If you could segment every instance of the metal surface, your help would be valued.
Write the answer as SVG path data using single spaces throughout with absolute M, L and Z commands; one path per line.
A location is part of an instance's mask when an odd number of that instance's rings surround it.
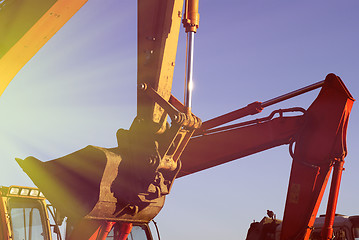
M 184 105 L 186 106 L 188 114 L 191 112 L 192 104 L 193 80 L 193 68 L 194 46 L 194 35 L 196 32 L 199 25 L 199 12 L 198 14 L 199 0 L 185 0 L 185 13 L 183 21 L 182 21 L 187 34 L 186 53 L 187 60 L 186 58 L 186 73 L 185 94 Z
M 339 77 L 329 73 L 324 83 L 315 84 L 300 91 L 294 91 L 296 95 L 308 91 L 319 85 L 323 85 L 318 96 L 303 116 L 293 117 L 281 117 L 267 121 L 255 123 L 251 121 L 248 126 L 235 125 L 216 129 L 192 138 L 181 158 L 183 165 L 178 177 L 180 177 L 215 166 L 261 151 L 277 146 L 295 141 L 295 149 L 293 155 L 293 161 L 284 216 L 281 240 L 301 239 L 305 240 L 309 238 L 310 228 L 313 224 L 316 215 L 330 174 L 333 159 L 346 157 L 346 130 L 350 112 L 354 100 Z M 334 182 L 332 186 L 335 190 L 329 202 L 329 212 L 334 212 L 336 203 L 340 180 L 338 176 L 334 175 Z M 285 98 L 293 95 L 289 94 Z
M 33 25 L 56 3 L 56 0 L 24 0 L 20 1 L 16 0 L 2 0 L 0 3 L 0 34 L 1 38 L 0 43 L 0 58 L 5 55 L 8 50 L 15 45 L 18 40 L 27 32 L 28 32 Z
M 316 89 L 322 87 L 324 83 L 324 80 L 318 82 L 302 88 L 291 92 L 280 96 L 269 100 L 261 103 L 261 107 L 264 108 L 277 103 L 291 98 L 302 94 Z
M 15 76 L 20 70 L 39 50 L 76 12 L 88 1 L 86 0 L 59 0 L 57 1 L 50 1 L 54 3 L 49 10 L 45 12 L 33 26 L 28 30 L 24 28 L 19 29 L 16 34 L 10 33 L 14 36 L 8 38 L 9 43 L 6 45 L 4 51 L 0 54 L 3 54 L 0 60 L 0 97 L 8 85 Z M 29 24 L 27 18 L 26 18 L 18 24 Z M 3 8 L 1 11 L 2 16 L 7 9 Z M 32 18 L 32 21 L 36 21 L 38 15 Z M 34 3 L 30 1 L 30 6 L 32 7 Z M 8 20 L 11 21 L 12 15 L 10 15 Z M 47 5 L 43 8 L 49 7 Z
M 255 119 L 244 122 L 228 125 L 222 127 L 212 128 L 207 130 L 203 132 L 196 132 L 195 136 L 203 135 L 207 135 L 221 132 L 234 130 L 238 128 L 265 122 L 272 120 L 277 113 L 280 117 L 283 117 L 285 113 L 294 113 L 292 112 L 305 114 L 306 110 L 302 108 L 298 107 L 293 107 L 295 108 L 283 109 L 279 109 L 272 112 L 269 116 L 257 119 Z
M 183 0 L 171 0 L 167 1 L 157 0 L 150 1 L 144 0 L 138 0 L 138 28 L 137 73 L 137 81 L 138 85 L 144 83 L 152 88 L 167 101 L 170 99 L 172 84 L 180 25 L 182 16 Z M 162 133 L 165 129 L 166 115 L 163 109 L 153 100 L 139 89 L 137 93 L 137 118 L 142 121 L 146 131 L 155 133 L 157 132 Z
M 52 203 L 69 218 L 84 224 L 84 228 L 76 228 L 80 236 L 88 239 L 98 232 L 104 238 L 112 222 L 121 221 L 132 223 L 146 223 L 159 213 L 176 177 L 180 177 L 277 146 L 296 141 L 281 238 L 283 240 L 296 239 L 308 239 L 310 231 L 308 227 L 312 226 L 330 173 L 333 159 L 346 155 L 345 139 L 347 123 L 352 104 L 354 100 L 339 78 L 332 74 L 328 75 L 325 81 L 320 82 L 262 103 L 256 102 L 244 108 L 206 122 L 202 130 L 207 130 L 241 117 L 260 112 L 263 108 L 322 86 L 322 91 L 304 116 L 288 117 L 281 116 L 270 120 L 266 119 L 243 126 L 233 126 L 190 139 L 198 122 L 197 118 L 190 113 L 192 93 L 194 34 L 199 24 L 198 1 L 187 1 L 184 23 L 188 37 L 187 85 L 186 89 L 185 106 L 171 96 L 172 81 L 183 1 L 179 0 L 159 1 L 138 0 L 138 107 L 137 116 L 129 131 L 119 130 L 117 136 L 119 146 L 111 149 L 90 146 L 61 158 L 46 162 L 42 162 L 32 157 L 17 162 Z M 36 41 L 50 38 L 86 1 L 59 0 L 0 60 L 0 70 L 5 80 L 1 85 L 3 90 L 15 74 L 38 50 L 46 41 Z M 93 223 L 94 226 L 85 237 L 80 230 L 89 228 Z M 173 121 L 170 127 L 167 123 L 167 113 Z M 334 193 L 331 203 L 335 205 L 337 197 Z M 182 161 L 177 161 L 183 150 Z M 12 70 L 7 64 L 14 64 Z M 29 50 L 23 50 L 29 44 Z
M 350 112 L 354 100 L 339 77 L 329 73 L 317 98 L 308 109 L 306 115 L 306 121 L 296 139 L 293 161 L 288 189 L 281 236 L 281 240 L 298 239 L 308 239 L 311 231 L 310 228 L 313 224 L 332 168 L 332 163 L 334 159 L 346 156 L 346 130 Z
M 196 32 L 198 27 L 199 27 L 199 15 L 198 11 L 199 7 L 199 0 L 186 0 L 185 3 L 185 12 L 184 17 L 182 22 L 185 28 L 185 31 L 188 32 Z
M 39 190 L 36 188 L 15 186 L 5 187 L 0 186 L 0 239 L 7 240 L 18 239 L 24 232 L 21 232 L 21 228 L 19 225 L 15 226 L 13 225 L 14 221 L 18 221 L 20 216 L 11 210 L 17 208 L 24 208 L 23 214 L 25 215 L 25 209 L 28 208 L 37 208 L 37 214 L 36 218 L 39 217 L 34 225 L 31 221 L 31 216 L 29 221 L 23 222 L 22 230 L 25 225 L 25 237 L 26 231 L 36 224 L 38 226 L 42 226 L 42 232 L 36 233 L 32 235 L 28 234 L 30 236 L 40 237 L 40 233 L 42 239 L 51 239 L 51 231 L 48 212 L 47 211 L 47 205 L 45 197 L 39 195 Z M 11 189 L 17 189 L 17 192 L 12 192 Z M 38 194 L 33 194 L 36 192 Z
M 204 122 L 203 123 L 201 129 L 199 129 L 198 133 L 204 132 L 209 129 L 222 125 L 249 115 L 253 115 L 258 113 L 262 111 L 261 103 L 259 102 L 254 102 L 252 103 L 247 105 L 247 106 L 231 112 L 217 117 Z
M 161 210 L 165 199 L 181 166 L 181 162 L 177 161 L 193 133 L 196 127 L 200 127 L 200 120 L 192 114 L 181 112 L 185 107 L 171 96 L 172 78 L 178 39 L 178 35 L 183 1 L 179 0 L 162 1 L 158 0 L 150 1 L 138 0 L 138 111 L 136 117 L 129 131 L 121 129 L 117 132 L 118 147 L 108 149 L 90 146 L 61 158 L 46 162 L 42 162 L 32 157 L 17 161 L 23 169 L 56 207 L 67 216 L 78 221 L 85 219 L 92 220 L 122 221 L 134 223 L 139 222 L 148 222 Z M 171 125 L 167 124 L 167 113 L 173 121 Z M 174 108 L 169 101 L 170 99 L 179 109 Z
M 76 226 L 69 236 L 66 240 L 97 240 L 106 240 L 106 238 L 108 234 L 111 230 L 115 223 L 116 222 L 104 221 L 94 221 L 84 220 L 77 224 Z
M 5 202 L 5 194 L 0 191 L 0 219 L 4 220 L 2 221 L 0 221 L 0 238 L 5 240 L 8 239 L 9 239 L 9 230 L 11 229 L 10 227 L 9 218 L 5 217 L 7 216 L 7 208 Z
M 187 175 L 219 165 L 268 149 L 285 144 L 289 144 L 291 140 L 300 129 L 302 127 L 304 119 L 303 116 L 298 116 L 294 117 L 281 117 L 251 125 L 244 127 L 234 128 L 227 131 L 221 131 L 192 138 L 182 155 L 181 159 L 182 163 L 182 167 L 177 177 L 181 177 Z
M 42 191 L 50 202 L 63 214 L 77 221 L 83 218 L 95 220 L 101 220 L 137 222 L 145 223 L 151 220 L 161 209 L 163 205 L 165 193 L 161 195 L 161 188 L 164 191 L 165 186 L 159 184 L 165 180 L 155 173 L 153 164 L 148 161 L 146 149 L 138 149 L 138 152 L 133 153 L 130 146 L 123 146 L 120 149 L 116 148 L 108 149 L 90 146 L 68 155 L 61 158 L 46 162 L 42 162 L 32 157 L 27 158 L 24 160 L 17 159 L 18 163 L 31 179 Z M 159 188 L 159 192 L 150 190 Z M 154 183 L 155 178 L 159 181 Z M 131 138 L 126 140 L 130 142 Z M 132 159 L 131 155 L 135 155 Z
M 188 32 L 187 35 L 187 64 L 186 71 L 187 69 L 186 78 L 186 86 L 185 105 L 190 113 L 192 106 L 192 102 L 193 82 L 193 66 L 194 46 L 194 32 Z
M 164 109 L 165 113 L 169 115 L 171 119 L 171 125 L 168 125 L 166 131 L 162 134 L 157 136 L 159 138 L 153 141 L 157 141 L 159 158 L 158 160 L 160 163 L 158 168 L 160 169 L 174 171 L 179 167 L 177 162 L 188 142 L 196 129 L 198 129 L 201 125 L 201 120 L 191 113 L 187 111 L 188 109 L 171 95 L 170 101 L 167 101 L 153 89 L 145 83 L 140 85 L 140 89 L 146 93 L 155 102 Z M 133 129 L 142 135 L 143 131 L 143 126 L 141 126 L 141 122 L 135 121 L 131 127 Z M 149 133 L 151 137 L 151 133 Z
M 217 117 L 207 121 L 203 122 L 202 127 L 198 132 L 198 134 L 207 130 L 230 122 L 241 118 L 247 116 L 256 114 L 261 112 L 264 108 L 280 102 L 297 96 L 316 89 L 321 87 L 324 83 L 324 81 L 320 81 L 313 84 L 291 92 L 272 99 L 268 100 L 264 102 L 254 102 L 242 108 L 228 113 Z
M 340 183 L 342 176 L 343 171 L 344 161 L 343 159 L 336 159 L 333 164 L 334 164 L 332 180 L 332 182 L 330 186 L 329 198 L 328 199 L 327 210 L 325 216 L 325 220 L 321 235 L 322 235 L 323 240 L 327 240 L 332 239 L 333 233 L 333 227 L 335 215 L 339 193 Z

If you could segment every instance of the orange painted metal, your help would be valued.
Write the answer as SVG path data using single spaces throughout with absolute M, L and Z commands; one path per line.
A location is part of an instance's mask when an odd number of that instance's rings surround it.
M 0 75 L 1 79 L 0 84 L 0 97 L 8 85 L 15 76 L 20 70 L 40 49 L 75 13 L 88 1 L 86 0 L 59 0 L 54 2 L 50 9 L 44 13 L 42 17 L 14 44 L 10 44 L 12 47 L 0 58 Z
M 196 32 L 198 27 L 199 27 L 199 19 L 200 17 L 198 12 L 199 6 L 199 0 L 186 0 L 185 5 L 185 12 L 183 22 L 182 20 L 186 32 Z
M 105 240 L 112 229 L 114 229 L 114 238 L 112 239 L 119 240 L 126 240 L 132 229 L 132 223 L 120 222 L 111 221 L 95 220 L 82 219 L 80 222 L 75 225 L 73 230 L 67 240 Z
M 91 221 L 84 219 L 74 226 L 74 228 L 67 240 L 105 240 L 108 234 L 111 230 L 115 222 L 107 221 L 99 221 L 91 220 Z
M 90 238 L 86 237 L 83 234 L 84 231 L 88 231 L 88 223 L 84 224 L 84 229 L 81 229 L 77 227 L 74 231 L 78 232 L 78 236 L 71 236 L 70 240 L 102 240 L 106 240 L 108 235 L 112 228 L 114 228 L 114 240 L 124 240 L 128 239 L 128 235 L 130 234 L 132 229 L 132 225 L 131 223 L 119 222 L 103 221 L 99 221 L 98 223 L 98 227 Z
M 29 31 L 32 26 L 52 7 L 56 0 L 34 0 L 23 0 L 19 1 L 9 0 L 2 0 L 0 3 L 0 37 L 1 35 L 0 44 L 0 59 L 15 43 L 22 38 L 25 33 Z
M 126 240 L 128 236 L 131 232 L 133 225 L 130 223 L 122 223 L 120 222 L 115 225 L 115 240 Z
M 354 99 L 346 88 L 341 79 L 333 74 L 329 74 L 326 78 L 323 86 L 317 98 L 307 111 L 303 128 L 296 138 L 296 142 L 290 180 L 288 188 L 286 204 L 281 235 L 281 240 L 304 239 L 308 239 L 329 177 L 335 159 L 340 159 L 346 156 L 346 132 L 349 116 Z M 336 202 L 337 195 L 333 199 Z

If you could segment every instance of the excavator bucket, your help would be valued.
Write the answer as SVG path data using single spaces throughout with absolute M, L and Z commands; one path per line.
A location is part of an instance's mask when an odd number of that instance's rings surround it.
M 331 170 L 333 163 L 339 160 L 343 160 L 347 153 L 346 142 L 346 133 L 349 116 L 354 100 L 349 92 L 340 78 L 333 74 L 329 74 L 326 78 L 323 86 L 317 98 L 308 109 L 305 118 L 305 123 L 302 130 L 297 135 L 289 184 L 282 228 L 281 237 L 282 240 L 298 239 L 308 239 L 323 195 Z
M 74 223 L 81 219 L 96 220 L 123 221 L 130 222 L 148 222 L 159 212 L 164 203 L 164 197 L 157 194 L 150 195 L 147 191 L 152 182 L 146 182 L 147 179 L 156 178 L 153 176 L 147 176 L 149 171 L 144 170 L 145 166 L 139 166 L 128 156 L 128 152 L 123 148 L 114 148 L 108 149 L 92 146 L 87 147 L 71 154 L 51 161 L 43 162 L 33 157 L 29 157 L 24 160 L 16 159 L 19 164 L 32 180 L 41 190 L 49 201 L 64 215 L 70 217 Z

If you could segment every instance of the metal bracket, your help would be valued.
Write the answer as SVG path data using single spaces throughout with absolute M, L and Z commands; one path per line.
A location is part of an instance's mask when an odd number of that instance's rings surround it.
M 132 124 L 129 131 L 121 129 L 117 132 L 117 138 L 119 146 L 124 151 L 124 155 L 128 156 L 129 160 L 126 174 L 128 178 L 133 178 L 133 182 L 138 182 L 136 193 L 142 203 L 152 203 L 156 201 L 169 193 L 172 186 L 173 182 L 181 168 L 181 162 L 179 159 L 182 153 L 194 132 L 197 129 L 201 126 L 201 120 L 193 114 L 178 100 L 173 96 L 167 101 L 152 88 L 143 82 L 137 87 L 142 91 L 161 107 L 164 109 L 165 113 L 169 115 L 171 122 L 162 133 L 157 132 L 147 127 L 152 123 L 140 118 L 136 118 Z
M 160 95 L 151 87 L 144 83 L 140 83 L 138 88 L 146 93 L 154 101 L 162 107 L 171 119 L 171 126 L 162 134 L 158 138 L 158 150 L 161 159 L 157 169 L 160 170 L 160 169 L 174 171 L 177 167 L 177 163 L 181 154 L 182 153 L 195 130 L 201 127 L 202 121 L 188 110 L 188 108 L 172 95 L 168 101 L 166 100 Z

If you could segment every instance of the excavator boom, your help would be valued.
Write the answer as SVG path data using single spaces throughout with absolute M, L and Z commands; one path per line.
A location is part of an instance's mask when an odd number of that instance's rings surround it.
M 244 124 L 238 124 L 207 131 L 191 139 L 189 145 L 183 154 L 181 159 L 183 165 L 178 177 L 180 177 L 215 166 L 280 145 L 287 144 L 295 145 L 295 149 L 291 154 L 293 161 L 283 222 L 281 239 L 285 240 L 298 239 L 308 239 L 327 183 L 332 166 L 343 162 L 347 153 L 346 144 L 346 133 L 349 116 L 354 100 L 341 79 L 333 74 L 329 74 L 326 78 L 322 88 L 317 98 L 302 116 L 270 118 L 258 119 Z M 327 215 L 328 219 L 334 217 L 338 191 L 329 200 L 328 206 L 332 206 Z M 340 176 L 335 175 L 337 180 L 333 183 L 339 191 Z M 210 126 L 205 121 L 203 126 Z M 208 123 L 214 122 L 209 119 Z
M 306 115 L 306 122 L 297 138 L 294 153 L 291 174 L 288 188 L 286 206 L 284 214 L 281 239 L 285 240 L 290 239 L 308 239 L 311 231 L 310 227 L 313 225 L 332 167 L 337 162 L 343 161 L 347 154 L 346 139 L 347 124 L 354 99 L 346 88 L 341 79 L 333 74 L 329 74 L 326 79 L 326 83 L 321 90 L 317 98 L 309 108 Z M 332 216 L 327 215 L 326 217 L 334 217 L 335 211 L 335 207 L 331 213 Z M 337 196 L 332 199 L 336 204 Z
M 0 47 L 0 97 L 10 82 L 20 70 L 40 49 L 88 0 L 42 0 L 34 2 L 30 0 L 20 1 L 10 0 L 0 1 L 0 34 L 1 38 Z

